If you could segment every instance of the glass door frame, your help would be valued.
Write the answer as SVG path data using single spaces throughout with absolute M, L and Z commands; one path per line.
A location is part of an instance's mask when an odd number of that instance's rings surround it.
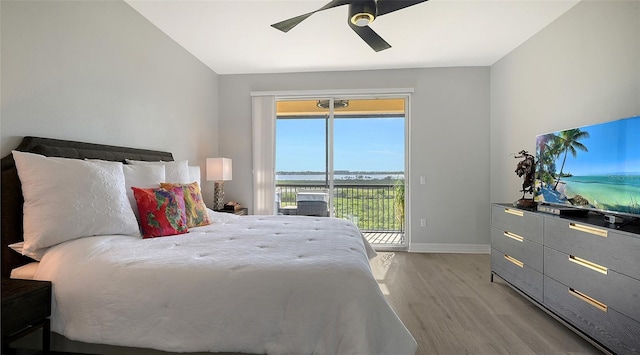
M 331 193 L 334 191 L 334 169 L 333 165 L 334 157 L 333 147 L 334 127 L 334 100 L 390 99 L 404 99 L 404 174 L 405 178 L 404 187 L 405 191 L 404 212 L 404 231 L 405 237 L 402 244 L 393 245 L 380 247 L 380 245 L 375 249 L 381 251 L 392 250 L 408 250 L 411 243 L 411 188 L 410 179 L 411 162 L 410 135 L 411 117 L 410 113 L 411 103 L 411 96 L 413 89 L 383 89 L 379 90 L 325 91 L 274 93 L 276 101 L 317 100 L 329 100 L 329 114 L 327 128 L 326 146 L 327 155 L 326 166 L 329 189 Z M 331 216 L 334 217 L 334 199 L 331 195 L 329 198 L 329 208 Z M 277 119 L 277 112 L 274 118 Z

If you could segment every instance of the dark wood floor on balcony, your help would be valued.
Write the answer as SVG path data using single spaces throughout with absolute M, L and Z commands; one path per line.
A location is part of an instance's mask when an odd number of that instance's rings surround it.
M 403 244 L 404 233 L 395 231 L 364 231 L 362 232 L 366 239 L 370 244 L 398 245 Z

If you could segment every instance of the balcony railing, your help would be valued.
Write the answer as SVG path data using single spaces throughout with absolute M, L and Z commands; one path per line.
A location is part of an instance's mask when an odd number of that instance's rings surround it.
M 335 184 L 333 192 L 333 216 L 353 221 L 363 233 L 386 232 L 404 234 L 404 192 L 403 185 L 385 184 Z M 322 191 L 329 191 L 324 185 L 294 184 L 276 184 L 279 197 L 279 213 L 284 214 L 295 214 L 296 196 L 299 192 Z

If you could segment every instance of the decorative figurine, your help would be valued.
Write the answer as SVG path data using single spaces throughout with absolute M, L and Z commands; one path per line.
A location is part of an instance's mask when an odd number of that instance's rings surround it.
M 536 204 L 533 198 L 525 198 L 526 193 L 533 194 L 534 190 L 535 172 L 535 158 L 525 150 L 521 150 L 514 158 L 525 158 L 519 162 L 515 171 L 518 176 L 523 178 L 522 188 L 521 192 L 523 193 L 522 198 L 515 202 L 515 206 L 525 208 L 532 208 L 536 206 Z

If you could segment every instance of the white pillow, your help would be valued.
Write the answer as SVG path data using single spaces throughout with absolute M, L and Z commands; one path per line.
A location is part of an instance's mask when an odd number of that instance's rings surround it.
M 189 183 L 196 182 L 197 182 L 200 187 L 201 185 L 201 173 L 200 166 L 190 166 L 188 167 L 189 175 Z
M 131 187 L 148 188 L 156 188 L 160 186 L 160 183 L 165 182 L 165 168 L 163 165 L 147 164 L 140 164 L 134 165 L 128 164 L 123 166 L 126 193 L 132 209 L 137 219 L 139 220 L 139 215 L 136 201 Z
M 191 183 L 189 175 L 188 160 L 167 162 L 161 161 L 156 162 L 132 160 L 126 159 L 127 164 L 140 165 L 146 164 L 151 165 L 161 165 L 165 167 L 165 182 L 172 183 L 179 183 L 184 184 Z
M 23 255 L 29 255 L 41 249 L 70 240 L 88 236 L 114 234 L 139 235 L 138 225 L 126 195 L 122 164 L 118 162 L 92 162 L 76 159 L 47 157 L 36 154 L 12 151 L 21 183 L 24 200 L 23 212 L 24 238 Z
M 48 248 L 41 248 L 34 251 L 26 252 L 25 253 L 23 249 L 24 245 L 24 240 L 23 242 L 19 242 L 8 245 L 11 249 L 22 255 L 28 256 L 29 257 L 35 260 L 40 261 L 44 255 Z
M 221 212 L 217 212 L 207 208 L 207 211 L 209 219 L 210 220 L 212 225 L 217 224 L 225 224 L 230 222 L 242 220 L 242 216 L 236 215 L 232 213 Z

